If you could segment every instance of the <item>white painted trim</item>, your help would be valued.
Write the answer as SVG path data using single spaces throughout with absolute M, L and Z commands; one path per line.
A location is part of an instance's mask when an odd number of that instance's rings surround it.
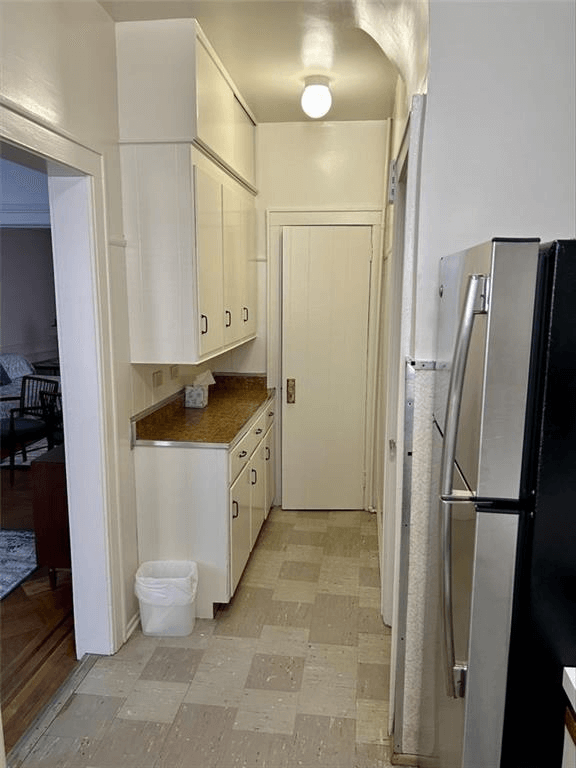
M 396 502 L 402 501 L 404 440 L 404 360 L 412 354 L 413 344 L 415 301 L 415 283 L 417 272 L 417 242 L 420 192 L 420 176 L 426 95 L 415 95 L 412 100 L 412 107 L 404 135 L 404 139 L 398 153 L 398 172 L 399 178 L 403 159 L 407 162 L 406 198 L 404 224 L 404 255 L 400 358 L 397 362 L 399 380 L 397 409 L 398 419 L 396 477 Z M 404 712 L 395 711 L 396 699 L 396 673 L 399 665 L 405 662 L 400 653 L 399 633 L 405 629 L 398 626 L 400 601 L 407 599 L 406 584 L 400 585 L 400 556 L 402 529 L 402 515 L 397 503 L 395 513 L 395 555 L 394 559 L 391 667 L 389 714 L 389 731 L 402 734 Z
M 266 225 L 268 264 L 268 333 L 267 356 L 268 386 L 276 388 L 277 396 L 282 398 L 281 358 L 282 320 L 281 316 L 282 296 L 281 242 L 283 226 L 370 225 L 373 229 L 373 266 L 371 278 L 370 295 L 371 306 L 368 344 L 367 419 L 365 461 L 366 479 L 365 506 L 369 505 L 370 474 L 369 467 L 372 443 L 368 443 L 368 433 L 372 434 L 374 417 L 375 376 L 369 374 L 376 368 L 374 361 L 377 350 L 376 341 L 377 335 L 375 322 L 378 316 L 375 306 L 379 300 L 378 288 L 380 284 L 383 243 L 382 208 L 323 209 L 271 208 L 266 210 Z M 281 450 L 282 426 L 279 418 L 276 433 L 276 475 L 277 479 L 276 496 L 282 504 Z
M 101 155 L 45 125 L 33 115 L 8 105 L 4 99 L 0 104 L 0 138 L 48 161 L 58 314 L 65 318 L 59 325 L 63 329 L 67 319 L 82 323 L 62 339 L 64 406 L 67 447 L 67 466 L 73 572 L 76 647 L 78 658 L 88 652 L 112 654 L 123 641 L 122 617 L 124 609 L 120 575 L 121 571 L 120 538 L 118 534 L 118 467 L 113 433 L 114 403 L 112 383 L 107 376 L 110 351 L 106 282 L 107 243 L 105 217 L 103 160 Z M 82 303 L 77 300 L 82 289 Z

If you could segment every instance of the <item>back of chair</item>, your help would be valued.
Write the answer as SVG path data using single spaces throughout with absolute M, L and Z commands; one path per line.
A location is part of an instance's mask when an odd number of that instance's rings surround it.
M 48 393 L 57 394 L 59 387 L 59 383 L 56 379 L 51 379 L 34 376 L 24 376 L 22 379 L 22 385 L 20 397 L 19 416 L 30 415 L 41 417 L 44 415 L 42 397 L 42 393 Z

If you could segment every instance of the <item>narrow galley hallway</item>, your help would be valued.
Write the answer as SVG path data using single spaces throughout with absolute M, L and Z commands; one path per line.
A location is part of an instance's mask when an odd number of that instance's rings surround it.
M 215 620 L 196 620 L 194 631 L 189 637 L 151 638 L 137 631 L 115 657 L 98 657 L 28 755 L 10 768 L 264 768 L 388 768 L 389 749 L 387 740 L 390 633 L 381 620 L 376 519 L 367 512 L 289 512 L 273 509 L 263 529 L 231 605 L 219 607 Z

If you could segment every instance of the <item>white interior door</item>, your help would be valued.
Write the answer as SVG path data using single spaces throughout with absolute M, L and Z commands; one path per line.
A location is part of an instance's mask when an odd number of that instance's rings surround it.
M 365 463 L 365 429 L 369 300 L 372 251 L 372 226 L 294 226 L 283 228 L 282 436 L 282 506 L 286 509 L 360 509 L 364 507 Z M 294 381 L 294 402 L 289 402 L 287 380 Z

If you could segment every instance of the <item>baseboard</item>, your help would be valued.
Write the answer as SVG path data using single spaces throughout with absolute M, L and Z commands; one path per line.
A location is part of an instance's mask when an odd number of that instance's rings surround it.
M 438 763 L 436 759 L 430 757 L 418 755 L 399 753 L 392 752 L 390 760 L 392 765 L 405 766 L 405 768 L 438 768 Z
M 127 624 L 125 638 L 124 643 L 128 641 L 131 636 L 138 627 L 140 623 L 140 617 L 139 612 L 136 612 Z

